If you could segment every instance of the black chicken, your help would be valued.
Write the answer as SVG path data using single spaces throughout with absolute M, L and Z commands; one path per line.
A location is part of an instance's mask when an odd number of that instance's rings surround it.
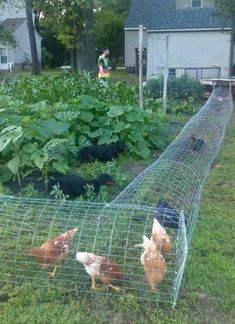
M 112 160 L 113 159 L 117 158 L 120 153 L 124 152 L 125 148 L 125 144 L 123 142 L 119 141 L 118 142 L 110 144 L 111 145 L 95 145 L 87 146 L 81 149 L 78 154 L 78 158 L 81 163 L 88 163 L 97 160 L 104 162 L 107 162 Z
M 82 195 L 86 195 L 87 187 L 87 185 L 93 186 L 94 190 L 94 193 L 98 193 L 102 185 L 109 186 L 115 185 L 114 184 L 114 182 L 111 176 L 107 174 L 100 174 L 96 179 L 92 180 L 88 180 L 82 177 L 74 175 L 55 176 L 54 178 L 49 180 L 48 186 L 48 190 L 51 191 L 53 186 L 58 185 L 59 183 L 59 185 L 62 190 L 64 194 L 69 196 L 69 198 L 75 198 Z
M 165 227 L 176 229 L 178 229 L 180 220 L 180 216 L 178 211 L 171 205 L 166 201 L 162 200 L 161 199 L 158 203 L 156 208 L 157 214 L 155 217 L 162 226 Z
M 160 200 L 157 205 L 156 208 L 156 214 L 153 216 L 157 219 L 161 226 L 173 229 L 177 229 L 179 228 L 180 220 L 180 215 L 178 211 L 171 205 L 166 201 L 162 200 Z M 138 222 L 144 222 L 146 221 L 146 217 L 142 216 L 134 216 L 134 220 Z
M 205 141 L 201 139 L 196 137 L 193 135 L 191 135 L 190 140 L 190 149 L 191 149 L 196 152 L 199 153 L 203 152 L 206 149 L 207 145 Z

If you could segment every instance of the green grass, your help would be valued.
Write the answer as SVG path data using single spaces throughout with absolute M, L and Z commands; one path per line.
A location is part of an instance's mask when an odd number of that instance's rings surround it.
M 136 297 L 130 294 L 124 298 L 116 299 L 104 297 L 95 294 L 90 301 L 88 294 L 68 295 L 61 297 L 60 290 L 54 289 L 53 283 L 47 292 L 42 288 L 34 289 L 28 284 L 19 287 L 6 284 L 1 286 L 0 295 L 0 324 L 20 323 L 61 324 L 66 322 L 70 324 L 85 323 L 155 323 L 159 324 L 164 323 L 235 323 L 235 276 L 234 243 L 235 235 L 234 231 L 235 225 L 234 211 L 235 191 L 235 173 L 234 169 L 235 153 L 235 112 L 228 129 L 227 136 L 207 181 L 202 200 L 199 219 L 191 247 L 176 309 L 156 309 L 147 303 L 138 301 Z

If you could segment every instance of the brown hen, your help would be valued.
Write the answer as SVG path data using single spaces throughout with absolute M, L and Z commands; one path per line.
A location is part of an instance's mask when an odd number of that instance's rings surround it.
M 143 243 L 141 244 L 136 245 L 135 247 L 143 247 L 144 249 L 140 259 L 145 271 L 146 278 L 149 284 L 152 291 L 156 291 L 156 285 L 160 283 L 163 280 L 167 270 L 166 262 L 162 254 L 157 249 L 156 245 L 153 241 L 153 238 L 149 239 L 145 236 L 143 236 Z
M 69 246 L 70 242 L 74 235 L 78 230 L 77 228 L 70 230 L 56 237 L 52 238 L 48 240 L 39 247 L 31 248 L 29 251 L 32 256 L 37 259 L 37 261 L 41 264 L 43 268 L 46 268 L 51 265 L 55 265 L 53 272 L 49 273 L 50 277 L 54 278 L 57 269 L 57 265 L 56 264 L 60 263 L 68 253 L 69 251 Z
M 168 253 L 172 250 L 172 245 L 171 240 L 165 229 L 163 228 L 157 220 L 155 217 L 152 229 L 152 238 L 159 252 Z
M 95 282 L 96 279 L 100 279 L 103 283 L 107 285 L 116 291 L 120 291 L 122 289 L 118 287 L 113 285 L 113 281 L 115 281 L 120 280 L 124 278 L 124 276 L 117 263 L 114 261 L 106 257 L 98 256 L 92 253 L 82 252 L 78 252 L 76 255 L 76 260 L 83 264 L 87 273 L 89 274 L 92 280 L 92 284 L 91 288 L 94 290 L 97 290 Z

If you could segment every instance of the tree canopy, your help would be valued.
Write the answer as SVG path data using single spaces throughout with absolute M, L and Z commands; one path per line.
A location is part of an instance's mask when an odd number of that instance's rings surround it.
M 223 15 L 224 19 L 229 18 L 233 20 L 234 27 L 235 25 L 235 1 L 227 0 L 214 0 L 216 6 L 221 15 Z
M 16 42 L 14 36 L 7 30 L 6 29 L 1 23 L 0 28 L 0 42 L 3 44 L 9 44 L 13 46 L 17 45 L 16 44 Z M 0 0 L 0 4 L 3 8 L 4 4 L 8 1 L 6 0 Z M 11 0 L 13 1 L 15 0 Z
M 131 0 L 89 0 L 85 1 L 81 0 L 34 0 L 34 7 L 37 13 L 43 35 L 52 43 L 59 41 L 63 48 L 67 48 L 70 52 L 72 67 L 76 69 L 94 70 L 96 65 L 95 58 L 96 48 L 99 52 L 105 46 L 109 46 L 112 53 L 112 61 L 114 64 L 122 54 L 124 49 L 124 26 L 125 18 L 129 9 Z M 51 62 L 51 58 L 58 55 L 51 47 L 47 47 L 44 51 L 45 57 Z M 63 50 L 61 56 L 65 56 Z

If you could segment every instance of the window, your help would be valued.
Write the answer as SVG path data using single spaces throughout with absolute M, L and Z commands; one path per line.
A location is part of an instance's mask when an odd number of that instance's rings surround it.
M 202 6 L 202 0 L 192 0 L 192 8 L 201 8 Z
M 176 76 L 176 69 L 172 68 L 169 68 L 169 78 L 175 78 Z
M 0 63 L 3 64 L 7 63 L 7 49 L 5 48 L 0 48 Z

